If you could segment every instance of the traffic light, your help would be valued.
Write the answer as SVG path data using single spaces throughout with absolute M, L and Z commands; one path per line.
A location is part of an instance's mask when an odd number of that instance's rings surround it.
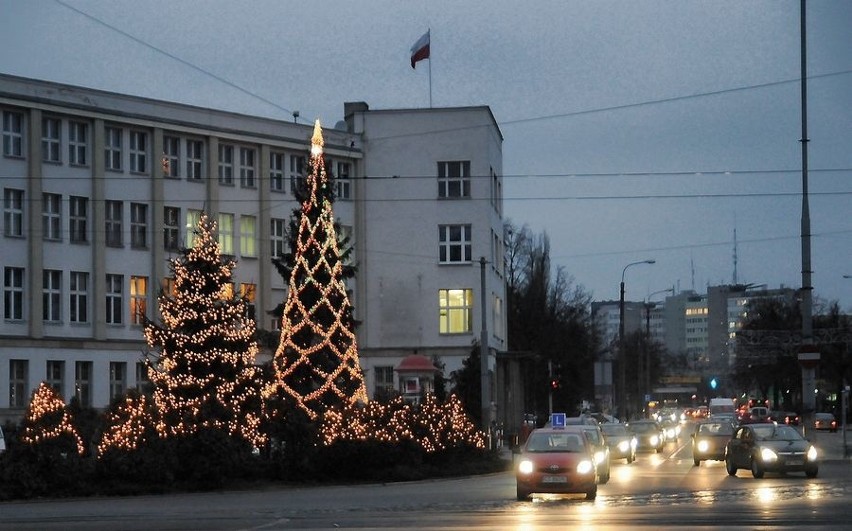
M 558 379 L 552 379 L 551 382 L 551 389 L 553 390 L 557 390 L 559 387 L 560 386 L 559 381 Z
M 716 378 L 714 376 L 710 381 L 709 383 L 710 387 L 712 390 L 716 390 L 718 386 L 718 382 Z

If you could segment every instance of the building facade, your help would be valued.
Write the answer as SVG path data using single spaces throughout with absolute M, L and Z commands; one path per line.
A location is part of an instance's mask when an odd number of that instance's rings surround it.
M 286 285 L 271 262 L 286 250 L 289 218 L 298 204 L 292 191 L 305 176 L 312 126 L 9 76 L 0 75 L 3 216 L 0 240 L 0 268 L 3 274 L 0 332 L 0 382 L 8 383 L 9 393 L 0 393 L 0 418 L 19 418 L 37 384 L 46 380 L 68 401 L 76 396 L 84 406 L 103 408 L 128 389 L 145 387 L 143 320 L 158 317 L 157 294 L 168 282 L 168 260 L 193 241 L 193 228 L 203 211 L 217 220 L 222 253 L 235 259 L 234 289 L 251 299 L 258 328 L 273 331 L 279 326 L 267 312 L 286 299 Z M 346 121 L 324 131 L 326 166 L 336 177 L 335 215 L 354 250 L 357 275 L 348 282 L 356 321 L 361 360 L 370 393 L 384 386 L 397 389 L 400 379 L 395 369 L 406 356 L 417 353 L 433 357 L 448 373 L 461 367 L 474 342 L 485 336 L 490 353 L 506 349 L 502 241 L 502 136 L 488 107 L 375 111 L 360 103 L 345 105 Z

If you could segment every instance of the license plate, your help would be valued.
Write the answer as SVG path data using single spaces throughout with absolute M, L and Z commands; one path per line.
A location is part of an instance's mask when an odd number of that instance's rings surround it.
M 788 459 L 786 462 L 787 465 L 794 466 L 800 466 L 804 464 L 804 461 L 801 459 Z
M 543 476 L 542 483 L 546 483 L 550 484 L 555 483 L 567 483 L 567 476 Z

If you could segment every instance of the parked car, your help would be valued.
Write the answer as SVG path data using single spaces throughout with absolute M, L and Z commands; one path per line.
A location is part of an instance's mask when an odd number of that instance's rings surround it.
M 633 433 L 629 430 L 625 424 L 617 423 L 608 423 L 600 425 L 610 451 L 610 459 L 625 459 L 628 464 L 634 462 L 636 457 L 637 440 Z
M 816 413 L 814 419 L 814 429 L 819 430 L 828 430 L 831 432 L 837 432 L 837 421 L 832 413 Z
M 714 460 L 723 461 L 725 458 L 726 447 L 734 432 L 733 426 L 728 422 L 706 421 L 697 422 L 695 431 L 692 435 L 692 447 L 694 466 L 700 466 L 701 461 L 706 460 Z
M 583 493 L 589 501 L 596 498 L 598 478 L 594 461 L 594 449 L 586 436 L 578 431 L 569 431 L 559 428 L 539 428 L 531 433 L 522 449 L 516 470 L 516 492 L 518 500 L 528 500 L 532 493 Z
M 663 430 L 659 423 L 654 420 L 649 419 L 647 420 L 638 420 L 629 422 L 627 425 L 637 439 L 637 450 L 650 450 L 658 453 L 662 451 L 665 439 Z
M 755 423 L 739 426 L 726 446 L 726 467 L 728 475 L 735 476 L 738 469 L 750 469 L 754 478 L 762 478 L 765 472 L 804 472 L 809 479 L 817 476 L 819 465 L 817 449 L 793 427 L 774 423 Z

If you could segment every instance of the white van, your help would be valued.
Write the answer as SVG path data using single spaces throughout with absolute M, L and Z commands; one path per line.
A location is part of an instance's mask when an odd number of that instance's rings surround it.
M 735 414 L 736 409 L 736 405 L 734 400 L 730 398 L 711 398 L 709 405 L 709 411 L 710 415 L 723 414 Z

